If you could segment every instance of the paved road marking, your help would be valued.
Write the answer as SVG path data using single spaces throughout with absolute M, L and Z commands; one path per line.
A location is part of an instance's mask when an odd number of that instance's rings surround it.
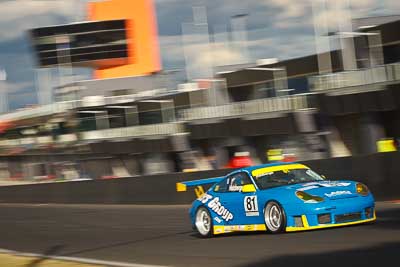
M 99 266 L 116 267 L 167 267 L 165 266 L 157 265 L 139 264 L 122 262 L 110 261 L 106 261 L 86 258 L 74 257 L 56 256 L 46 255 L 34 253 L 25 253 L 11 250 L 1 249 L 0 248 L 0 253 L 23 257 L 37 258 L 42 259 L 56 260 L 85 264 L 90 264 Z

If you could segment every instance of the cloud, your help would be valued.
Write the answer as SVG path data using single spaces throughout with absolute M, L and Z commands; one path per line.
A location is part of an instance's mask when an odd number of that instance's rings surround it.
M 276 12 L 276 17 L 280 19 L 289 19 L 303 17 L 307 14 L 307 10 L 309 7 L 309 1 L 304 1 L 282 0 L 263 0 L 262 3 L 264 3 L 267 7 L 276 8 L 278 9 L 278 12 Z
M 161 52 L 165 69 L 185 67 L 185 60 L 181 34 L 181 25 L 185 22 L 193 22 L 192 6 L 206 6 L 210 29 L 225 25 L 228 29 L 233 15 L 245 13 L 249 14 L 247 26 L 248 42 L 244 43 L 237 42 L 229 45 L 217 38 L 217 43 L 208 51 L 198 43 L 191 44 L 186 48 L 191 56 L 190 62 L 196 68 L 213 63 L 224 64 L 238 63 L 247 59 L 244 52 L 231 47 L 247 45 L 252 62 L 256 59 L 272 57 L 282 59 L 302 56 L 314 53 L 314 26 L 312 10 L 312 2 L 316 0 L 181 0 L 153 0 L 156 4 L 160 39 Z M 85 0 L 0 0 L 0 67 L 5 67 L 8 72 L 10 89 L 14 92 L 14 101 L 18 103 L 18 92 L 34 91 L 33 55 L 29 49 L 29 43 L 27 39 L 26 30 L 38 27 L 70 22 L 77 17 L 77 12 L 82 12 Z M 400 0 L 345 0 L 351 3 L 352 17 L 365 17 L 371 14 L 395 14 L 400 12 Z M 330 9 L 317 11 L 316 22 L 320 23 L 327 19 L 331 29 L 335 28 L 342 18 L 349 15 L 348 10 L 341 8 L 334 10 L 334 2 L 340 1 L 326 0 Z M 21 103 L 33 101 L 21 97 Z M 222 33 L 216 32 L 217 36 Z
M 202 45 L 193 45 L 188 48 L 189 52 L 194 55 L 194 60 L 193 64 L 199 67 L 202 66 L 216 66 L 225 65 L 247 61 L 245 55 L 239 51 L 230 47 L 223 43 L 215 43 L 210 45 L 210 49 L 203 49 Z M 201 53 L 197 53 L 197 51 L 204 51 Z
M 171 68 L 174 66 L 180 66 L 184 64 L 184 57 L 182 43 L 182 37 L 179 35 L 169 35 L 165 36 L 160 36 L 159 38 L 160 48 L 162 52 L 161 55 L 162 55 L 164 68 Z
M 55 1 L 33 0 L 14 0 L 12 1 L 2 1 L 0 11 L 0 40 L 5 41 L 16 39 L 21 37 L 25 32 L 25 31 L 34 27 L 49 25 L 57 23 L 61 21 L 67 21 L 67 18 L 71 18 L 77 11 L 76 4 L 77 4 L 75 0 L 59 0 Z
M 5 82 L 5 84 L 4 85 L 8 93 L 11 94 L 18 93 L 18 92 L 27 88 L 33 88 L 34 86 L 32 81 L 26 81 L 22 82 Z
M 15 82 L 6 81 L 1 85 L 0 86 L 4 86 L 4 87 L 7 91 L 8 95 L 8 105 L 10 110 L 12 110 L 36 103 L 37 102 L 36 97 L 37 97 L 36 92 L 34 89 L 34 86 L 33 81 L 29 81 Z
M 393 12 L 398 14 L 400 11 L 400 1 L 398 0 L 383 0 L 383 2 L 385 6 L 386 9 L 387 7 L 387 9 L 392 11 Z
M 172 36 L 160 36 L 160 42 L 164 51 L 169 51 L 163 54 L 163 58 L 165 62 L 174 62 L 174 64 L 178 64 L 187 70 L 189 78 L 203 78 L 209 75 L 212 66 L 232 65 L 235 64 L 255 62 L 256 59 L 265 58 L 279 58 L 280 60 L 307 55 L 314 53 L 314 36 L 307 34 L 296 34 L 290 36 L 290 42 L 287 41 L 289 37 L 275 36 L 269 36 L 267 28 L 248 31 L 250 39 L 247 41 L 224 42 L 220 35 L 212 39 L 219 40 L 216 42 L 211 42 L 209 48 L 203 43 L 195 42 L 195 41 L 187 43 L 185 49 L 183 47 L 182 37 L 180 35 Z M 194 35 L 186 37 L 191 40 L 201 40 L 202 38 Z M 251 56 L 249 58 L 245 52 L 245 47 Z M 185 63 L 185 55 L 188 61 Z M 221 35 L 221 33 L 216 34 Z

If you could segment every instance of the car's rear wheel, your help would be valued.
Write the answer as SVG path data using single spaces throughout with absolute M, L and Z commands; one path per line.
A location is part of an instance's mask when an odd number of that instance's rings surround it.
M 264 209 L 264 218 L 266 227 L 269 232 L 274 233 L 284 232 L 286 225 L 286 216 L 284 211 L 280 204 L 274 201 L 269 201 L 271 202 L 268 202 Z
M 200 207 L 197 211 L 196 213 L 195 222 L 195 226 L 199 234 L 203 237 L 211 237 L 213 234 L 213 224 L 211 216 L 208 210 L 204 207 Z

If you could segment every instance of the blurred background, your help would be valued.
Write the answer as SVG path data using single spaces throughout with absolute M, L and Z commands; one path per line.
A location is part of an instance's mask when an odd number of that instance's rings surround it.
M 63 0 L 0 0 L 0 184 L 91 179 L 108 179 L 165 173 L 233 168 L 278 161 L 300 161 L 371 154 L 398 151 L 400 135 L 400 2 L 396 0 L 247 0 L 111 0 L 105 1 Z

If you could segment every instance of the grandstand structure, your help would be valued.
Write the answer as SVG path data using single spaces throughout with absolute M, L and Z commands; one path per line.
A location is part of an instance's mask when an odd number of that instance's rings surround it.
M 57 101 L 51 104 L 24 109 L 0 115 L 0 149 L 2 166 L 7 166 L 10 177 L 31 177 L 59 173 L 58 166 L 66 162 L 74 163 L 65 166 L 76 171 L 76 176 L 93 178 L 120 177 L 194 169 L 223 168 L 233 152 L 246 149 L 261 162 L 268 162 L 267 150 L 282 148 L 301 160 L 373 153 L 377 151 L 376 142 L 384 137 L 400 138 L 400 35 L 397 29 L 400 25 L 400 16 L 369 18 L 353 20 L 355 31 L 351 36 L 355 46 L 355 68 L 349 70 L 343 62 L 343 50 L 338 50 L 281 61 L 258 61 L 254 63 L 215 67 L 213 78 L 194 80 L 172 86 L 161 70 L 153 9 L 149 0 L 135 0 L 141 13 L 125 18 L 111 3 L 125 5 L 134 1 L 114 0 L 91 5 L 89 17 L 93 21 L 33 29 L 31 35 L 39 66 L 43 68 L 62 65 L 74 66 L 89 66 L 95 69 L 95 79 L 68 83 L 56 88 Z M 329 71 L 321 69 L 321 58 L 330 58 Z M 133 33 L 141 35 L 135 37 L 138 42 L 132 42 Z M 211 157 L 215 165 L 205 161 Z M 104 10 L 115 10 L 107 15 Z M 141 53 L 142 49 L 147 49 L 148 53 Z

